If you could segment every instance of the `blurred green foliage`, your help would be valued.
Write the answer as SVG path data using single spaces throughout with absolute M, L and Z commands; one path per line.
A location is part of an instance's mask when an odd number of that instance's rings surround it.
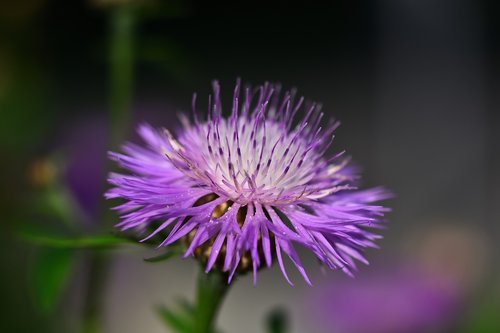
M 32 291 L 36 305 L 46 314 L 53 314 L 62 292 L 67 285 L 74 266 L 74 258 L 75 254 L 74 250 L 68 249 L 41 249 L 37 254 L 34 266 L 30 278 Z
M 487 295 L 483 295 L 478 301 L 478 304 L 472 310 L 468 317 L 467 315 L 463 323 L 463 327 L 459 328 L 459 333 L 495 333 L 500 332 L 500 285 L 496 285 L 496 289 L 491 290 Z

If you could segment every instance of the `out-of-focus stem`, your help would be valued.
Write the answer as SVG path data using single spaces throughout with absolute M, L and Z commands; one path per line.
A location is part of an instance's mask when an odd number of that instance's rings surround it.
M 108 255 L 102 252 L 95 253 L 91 253 L 89 264 L 89 268 L 87 286 L 87 291 L 85 301 L 81 333 L 103 333 L 102 324 L 102 297 L 105 287 L 105 282 L 107 277 L 109 261 Z
M 125 138 L 130 120 L 130 106 L 132 98 L 134 62 L 134 44 L 135 24 L 134 7 L 125 5 L 117 7 L 111 12 L 110 25 L 109 73 L 110 81 L 110 113 L 111 135 L 111 147 L 116 148 L 121 141 Z
M 126 5 L 114 7 L 110 12 L 109 67 L 109 109 L 110 137 L 109 148 L 114 149 L 125 139 L 130 121 L 130 106 L 132 98 L 134 59 L 134 34 L 135 26 L 134 7 Z M 102 322 L 103 294 L 109 269 L 110 259 L 109 254 L 99 251 L 92 251 L 90 255 L 88 280 L 82 320 L 82 333 L 103 333 Z M 110 215 L 108 209 L 103 209 L 99 227 L 107 228 L 110 224 Z
M 217 315 L 222 304 L 225 296 L 229 287 L 227 283 L 227 277 L 217 271 L 214 271 L 207 274 L 201 271 L 199 273 L 196 298 L 195 311 L 195 316 L 196 320 L 194 324 L 194 333 L 214 333 Z

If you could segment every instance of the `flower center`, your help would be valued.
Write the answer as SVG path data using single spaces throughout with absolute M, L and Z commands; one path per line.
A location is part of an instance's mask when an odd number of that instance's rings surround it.
M 307 143 L 301 135 L 302 127 L 290 132 L 285 125 L 272 120 L 265 120 L 258 117 L 250 118 L 243 117 L 238 120 L 220 119 L 216 122 L 210 122 L 191 127 L 186 130 L 178 142 L 171 138 L 171 146 L 178 155 L 167 152 L 167 155 L 176 167 L 192 178 L 197 180 L 210 187 L 218 195 L 228 197 L 232 201 L 244 205 L 253 202 L 264 204 L 281 204 L 296 201 L 306 192 L 306 185 L 313 176 L 312 168 L 318 160 L 313 148 L 314 144 Z

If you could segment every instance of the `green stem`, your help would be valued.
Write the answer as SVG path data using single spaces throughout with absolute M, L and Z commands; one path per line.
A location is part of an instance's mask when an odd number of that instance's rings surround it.
M 110 146 L 113 150 L 123 141 L 126 136 L 130 119 L 130 105 L 132 100 L 134 57 L 134 38 L 135 24 L 134 7 L 127 5 L 114 7 L 110 14 L 109 67 L 110 111 L 109 115 L 110 125 Z M 89 267 L 89 274 L 86 297 L 83 311 L 82 326 L 82 333 L 102 333 L 102 297 L 109 269 L 110 259 L 109 254 L 95 251 L 91 253 Z M 108 209 L 104 209 L 102 215 L 102 222 L 101 228 L 108 228 L 111 220 Z
M 196 320 L 193 333 L 212 333 L 216 332 L 215 327 L 216 318 L 225 296 L 229 287 L 226 276 L 217 271 L 206 273 L 200 270 L 198 280 L 195 309 Z
M 136 20 L 134 14 L 134 8 L 129 5 L 124 5 L 115 8 L 111 13 L 110 32 L 109 67 L 110 83 L 110 106 L 111 140 L 111 147 L 116 148 L 121 142 L 125 138 L 130 120 L 130 106 L 132 98 L 133 81 L 134 37 L 135 26 Z
M 98 333 L 102 332 L 102 295 L 105 288 L 105 282 L 108 272 L 109 258 L 105 253 L 99 252 L 91 253 L 87 285 L 87 297 L 84 306 L 84 316 L 82 324 L 82 333 Z

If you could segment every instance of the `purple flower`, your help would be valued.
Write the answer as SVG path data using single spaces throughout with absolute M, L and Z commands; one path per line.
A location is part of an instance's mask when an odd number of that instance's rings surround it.
M 63 175 L 63 180 L 74 200 L 78 211 L 82 219 L 89 227 L 95 225 L 98 221 L 98 216 L 102 198 L 102 191 L 104 187 L 106 176 L 106 148 L 108 140 L 107 133 L 110 126 L 100 111 L 98 114 L 79 118 L 67 124 L 64 131 L 58 139 L 59 145 L 55 147 L 62 150 L 67 158 Z M 170 121 L 172 117 L 159 112 L 167 106 L 164 102 L 150 102 L 146 104 L 140 103 L 134 117 L 140 117 L 144 119 Z M 88 113 L 88 109 L 75 111 Z
M 68 153 L 68 158 L 67 165 L 64 176 L 64 180 L 80 209 L 85 221 L 91 225 L 95 224 L 99 210 L 99 205 L 102 199 L 102 191 L 104 187 L 106 159 L 106 149 L 103 143 L 107 142 L 107 137 L 106 133 L 107 125 L 104 119 L 100 117 L 88 117 L 90 118 L 80 119 L 77 124 L 69 127 L 70 130 L 61 138 L 64 142 L 63 146 Z
M 186 257 L 193 255 L 206 261 L 206 272 L 215 267 L 227 273 L 230 282 L 236 271 L 253 270 L 255 283 L 257 269 L 264 265 L 269 266 L 276 259 L 286 279 L 290 283 L 283 262 L 283 253 L 290 259 L 308 283 L 309 279 L 294 248 L 296 243 L 312 251 L 318 259 L 332 269 L 340 269 L 349 274 L 356 267 L 354 259 L 365 262 L 362 252 L 365 248 L 376 247 L 374 241 L 380 237 L 368 229 L 380 227 L 384 213 L 389 209 L 371 203 L 388 197 L 388 192 L 381 188 L 357 190 L 355 169 L 348 165 L 349 159 L 340 153 L 329 158 L 324 156 L 333 138 L 332 134 L 339 123 L 332 120 L 323 129 L 320 125 L 323 116 L 319 105 L 303 103 L 303 98 L 295 100 L 295 92 L 287 93 L 280 99 L 279 88 L 267 83 L 255 89 L 247 87 L 241 95 L 239 80 L 235 87 L 231 114 L 223 118 L 219 83 L 213 82 L 214 95 L 209 100 L 208 120 L 199 119 L 193 102 L 193 122 L 185 116 L 181 117 L 183 128 L 176 137 L 167 130 L 158 130 L 144 124 L 137 129 L 148 146 L 144 147 L 130 143 L 123 145 L 123 154 L 113 153 L 109 156 L 130 174 L 112 174 L 108 180 L 114 187 L 106 193 L 106 198 L 122 198 L 126 202 L 116 208 L 123 219 L 117 226 L 124 230 L 129 229 L 146 232 L 153 221 L 162 221 L 161 225 L 145 239 L 164 231 L 167 236 L 159 246 L 166 246 L 181 240 L 187 244 Z M 296 117 L 304 104 L 306 109 L 301 120 Z
M 447 331 L 460 309 L 461 302 L 459 293 L 449 279 L 444 275 L 429 271 L 414 262 L 412 267 L 404 266 L 388 268 L 367 274 L 354 280 L 335 281 L 316 289 L 306 303 L 305 309 L 316 331 L 325 332 L 352 333 L 411 333 Z

